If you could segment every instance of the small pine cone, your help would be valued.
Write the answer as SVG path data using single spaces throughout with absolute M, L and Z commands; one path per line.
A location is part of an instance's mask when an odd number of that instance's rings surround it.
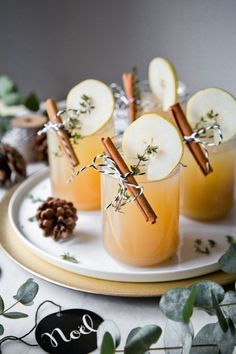
M 22 155 L 14 148 L 8 145 L 9 144 L 0 143 L 0 186 L 3 187 L 9 187 L 15 183 L 23 180 L 26 176 L 26 164 L 24 159 Z
M 77 218 L 76 209 L 72 203 L 58 198 L 50 197 L 42 203 L 39 207 L 37 211 L 36 218 L 40 227 L 44 230 L 44 236 L 52 236 L 56 241 L 59 240 L 68 238 L 72 233 L 75 227 Z
M 39 135 L 37 133 L 33 139 L 33 146 L 36 158 L 39 161 L 48 161 L 48 149 L 47 138 L 47 134 L 45 133 L 43 133 Z

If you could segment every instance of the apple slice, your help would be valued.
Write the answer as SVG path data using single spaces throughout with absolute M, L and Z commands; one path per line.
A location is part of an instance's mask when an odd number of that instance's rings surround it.
M 223 137 L 224 142 L 230 139 L 235 135 L 236 131 L 236 101 L 234 97 L 223 89 L 215 88 L 206 88 L 195 93 L 189 100 L 187 104 L 186 111 L 186 115 L 189 122 L 193 129 L 195 130 L 199 128 L 208 126 L 214 123 L 218 123 L 222 131 Z
M 67 97 L 66 104 L 66 109 L 71 109 L 78 110 L 82 112 L 86 111 L 86 113 L 81 113 L 80 116 L 81 129 L 80 132 L 82 136 L 87 136 L 93 134 L 103 127 L 111 118 L 114 110 L 114 100 L 112 92 L 108 86 L 102 82 L 97 80 L 91 79 L 83 81 L 71 89 Z
M 166 59 L 159 57 L 152 59 L 149 65 L 149 71 L 148 75 L 149 79 L 149 84 L 154 96 L 158 99 L 162 106 L 162 111 L 167 111 L 171 105 L 177 102 L 177 78 L 175 70 L 171 63 Z
M 137 160 L 137 155 L 143 155 L 147 149 L 148 146 L 154 148 L 156 152 L 144 155 L 149 158 L 145 163 L 146 167 L 147 180 L 158 180 L 167 177 L 175 168 L 181 160 L 183 153 L 183 140 L 177 128 L 169 119 L 162 115 L 154 113 L 147 113 L 142 116 L 131 124 L 124 133 L 122 141 L 122 148 L 126 161 L 132 161 L 136 158 Z

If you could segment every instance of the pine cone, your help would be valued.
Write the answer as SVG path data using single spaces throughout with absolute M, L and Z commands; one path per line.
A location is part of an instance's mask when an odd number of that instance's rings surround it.
M 56 241 L 58 240 L 65 239 L 71 235 L 75 227 L 77 218 L 76 211 L 75 207 L 74 207 L 73 203 L 57 198 L 50 197 L 42 203 L 39 207 L 37 211 L 36 218 L 38 221 L 39 225 L 44 231 L 44 236 L 52 236 Z
M 43 133 L 39 135 L 35 135 L 34 139 L 33 140 L 33 145 L 35 154 L 38 161 L 48 161 L 48 149 L 47 138 L 47 134 L 45 133 Z
M 25 161 L 23 157 L 16 149 L 12 147 L 7 144 L 0 143 L 0 186 L 3 187 L 9 187 L 13 184 L 17 182 L 22 181 L 26 176 L 26 165 Z

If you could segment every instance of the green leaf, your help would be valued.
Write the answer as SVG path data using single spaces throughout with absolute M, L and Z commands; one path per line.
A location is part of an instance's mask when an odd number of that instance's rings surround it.
M 22 304 L 25 305 L 29 305 L 33 304 L 32 300 L 34 299 L 37 294 L 39 286 L 38 285 L 33 279 L 29 279 L 22 285 L 21 285 L 17 292 L 17 293 L 13 298 L 18 301 Z
M 28 317 L 28 315 L 24 313 L 18 312 L 7 312 L 3 314 L 4 317 L 12 319 L 16 319 Z
M 139 330 L 143 327 L 135 327 L 137 328 L 133 328 L 128 335 L 127 340 L 126 338 L 126 343 L 130 342 L 134 335 L 139 331 L 141 331 Z
M 230 319 L 228 322 L 229 327 L 227 332 L 223 332 L 219 324 L 219 323 L 208 324 L 202 328 L 194 339 L 193 345 L 200 344 L 200 345 L 207 344 L 214 344 L 218 346 L 218 348 L 210 347 L 192 347 L 191 354 L 229 354 L 233 353 L 235 340 L 235 329 L 234 325 Z
M 4 332 L 4 328 L 3 325 L 0 324 L 0 334 L 1 336 Z
M 112 337 L 115 348 L 119 346 L 121 338 L 120 332 L 118 327 L 117 326 L 113 321 L 109 320 L 104 320 L 98 328 L 97 333 L 97 346 L 100 348 L 105 334 L 106 333 L 108 332 Z
M 2 297 L 0 295 L 0 316 L 4 311 L 5 307 L 4 302 Z
M 10 122 L 13 117 L 14 116 L 0 116 L 0 141 L 2 137 L 5 133 L 5 132 L 9 130 L 11 126 L 10 123 Z
M 164 335 L 164 345 L 166 348 L 175 347 L 182 347 L 182 349 L 175 349 L 175 351 L 172 350 L 174 349 L 165 349 L 165 353 L 168 354 L 188 354 L 190 353 L 193 337 L 193 328 L 191 322 L 185 323 L 177 322 L 170 320 L 168 320 L 166 324 Z
M 224 313 L 226 317 L 230 317 L 233 322 L 236 323 L 236 297 L 236 293 L 233 291 L 229 291 L 225 293 L 225 296 L 223 300 L 220 304 L 221 309 Z M 232 304 L 230 303 L 235 304 L 235 305 L 231 305 L 225 306 L 228 304 Z
M 31 92 L 33 93 L 31 93 L 24 99 L 23 103 L 27 109 L 28 108 L 31 111 L 38 111 L 39 109 L 39 101 L 35 93 Z
M 0 78 L 0 98 L 12 92 L 16 92 L 17 90 L 15 83 L 8 77 L 4 75 L 1 75 Z
M 193 311 L 193 309 L 196 297 L 196 288 L 194 285 L 191 289 L 191 292 L 187 301 L 184 306 L 183 311 L 183 320 L 184 322 L 188 322 L 190 319 L 192 315 Z
M 124 353 L 127 354 L 144 354 L 149 349 L 151 345 L 157 342 L 161 335 L 162 331 L 160 327 L 155 325 L 147 325 L 141 328 L 140 328 L 127 338 L 126 344 L 124 349 Z
M 115 352 L 115 348 L 112 336 L 111 335 L 109 332 L 105 332 L 104 336 L 103 337 L 99 353 L 102 354 L 114 354 Z
M 189 298 L 191 293 L 191 289 L 173 288 L 166 293 L 161 297 L 160 304 L 160 308 L 167 318 L 178 322 L 183 322 L 183 313 L 185 305 Z
M 194 306 L 205 311 L 209 314 L 211 315 L 215 315 L 215 310 L 213 307 L 211 295 L 211 291 L 213 291 L 219 303 L 223 300 L 225 292 L 223 288 L 218 284 L 214 282 L 210 281 L 203 281 L 196 283 L 188 289 L 192 289 L 193 286 L 196 287 L 196 293 L 195 304 Z
M 236 243 L 232 243 L 226 253 L 220 258 L 218 262 L 220 266 L 221 270 L 222 270 L 227 273 L 232 274 L 236 273 Z
M 225 317 L 224 316 L 220 307 L 217 299 L 214 293 L 214 291 L 211 291 L 212 301 L 214 309 L 216 310 L 216 314 L 220 325 L 223 332 L 227 332 L 228 328 L 228 323 Z
M 19 105 L 21 102 L 21 98 L 19 94 L 20 93 L 15 92 L 11 92 L 6 95 L 2 96 L 2 98 L 1 98 L 3 102 L 6 106 L 10 106 Z

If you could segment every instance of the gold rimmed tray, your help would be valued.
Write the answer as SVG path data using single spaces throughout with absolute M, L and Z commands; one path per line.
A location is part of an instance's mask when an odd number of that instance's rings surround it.
M 226 274 L 220 271 L 207 275 L 185 280 L 153 283 L 143 283 L 123 282 L 103 280 L 88 277 L 76 274 L 62 269 L 50 264 L 29 251 L 26 247 L 15 234 L 9 222 L 8 215 L 8 205 L 11 197 L 16 187 L 5 196 L 0 205 L 0 221 L 1 225 L 0 234 L 0 241 L 3 251 L 16 263 L 33 274 L 50 282 L 72 289 L 91 293 L 115 296 L 140 297 L 153 297 L 161 295 L 170 289 L 176 287 L 185 287 L 195 282 L 202 280 L 211 280 L 217 282 L 222 285 L 228 284 L 236 280 L 236 275 Z

